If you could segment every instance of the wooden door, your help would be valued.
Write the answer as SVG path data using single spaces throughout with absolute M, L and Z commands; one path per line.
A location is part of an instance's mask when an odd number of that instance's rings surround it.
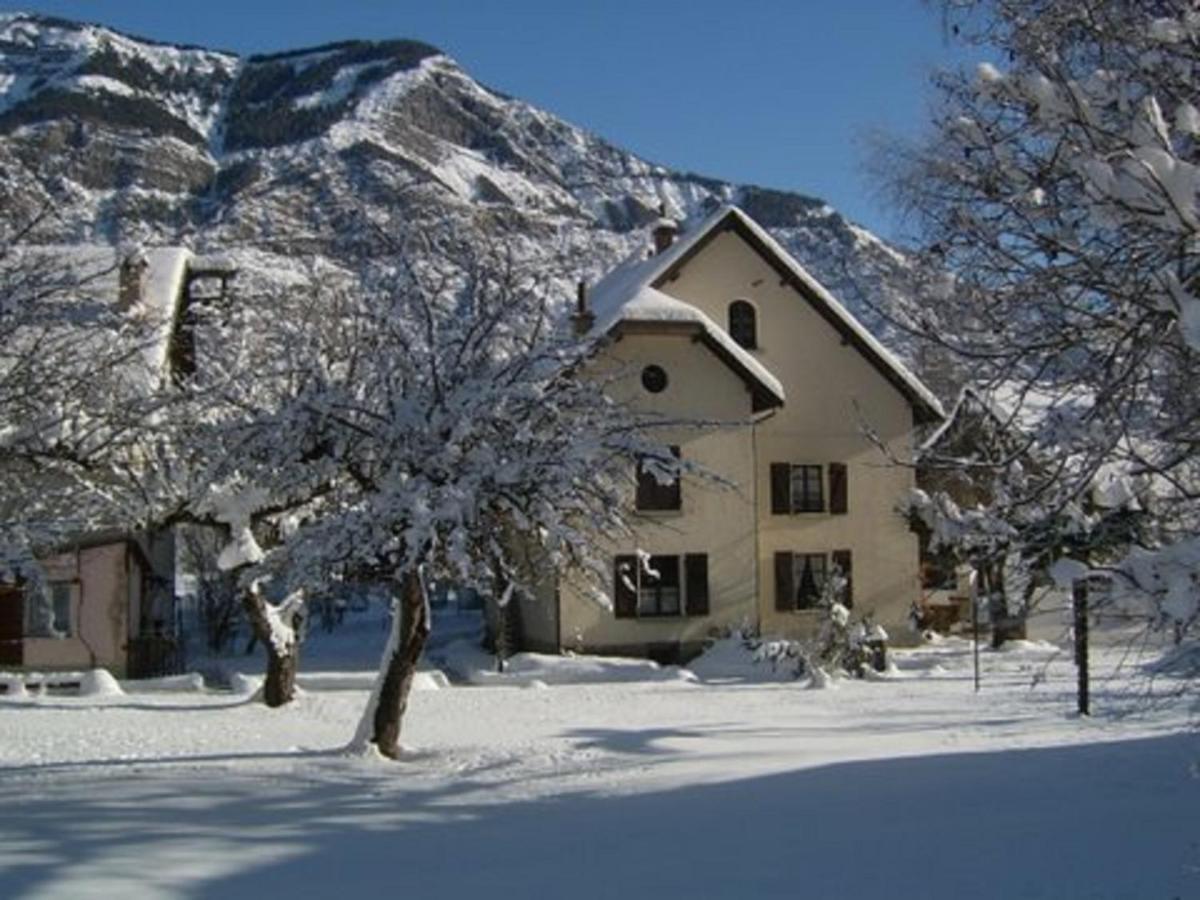
M 18 588 L 0 585 L 0 666 L 23 666 L 24 596 L 24 592 Z

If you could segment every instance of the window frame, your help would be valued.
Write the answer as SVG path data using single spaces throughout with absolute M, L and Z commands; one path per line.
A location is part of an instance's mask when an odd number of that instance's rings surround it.
M 818 608 L 830 575 L 829 554 L 825 552 L 807 553 L 793 552 L 792 557 L 794 595 L 792 608 L 802 611 Z M 807 567 L 813 577 L 812 593 L 801 593 L 804 589 L 804 571 Z M 819 561 L 819 576 L 812 566 L 814 561 Z
M 680 554 L 656 554 L 650 556 L 644 565 L 639 565 L 638 577 L 635 582 L 637 599 L 635 609 L 637 619 L 680 618 L 684 617 L 686 608 L 683 583 L 682 560 Z M 663 609 L 664 589 L 674 588 L 674 609 Z M 670 584 L 668 579 L 662 577 L 669 569 L 673 569 L 674 584 Z M 646 597 L 650 597 L 654 602 L 648 605 L 643 602 Z M 651 574 L 651 570 L 664 574 L 656 575 Z M 652 583 L 647 585 L 648 580 Z
M 621 619 L 669 620 L 688 618 L 699 619 L 711 615 L 708 553 L 679 552 L 648 555 L 644 564 L 637 554 L 618 554 L 614 559 L 614 618 Z M 660 573 L 668 566 L 673 567 L 675 584 L 668 577 L 666 585 L 654 584 L 658 580 L 646 572 L 646 565 Z M 676 605 L 674 609 L 663 609 L 664 588 L 673 588 L 676 594 Z M 643 597 L 653 597 L 653 602 L 645 602 Z M 644 584 L 648 577 L 652 584 Z
M 664 392 L 670 384 L 670 378 L 665 368 L 655 363 L 650 363 L 643 367 L 640 374 L 640 381 L 643 388 L 648 393 L 657 395 Z
M 748 350 L 755 350 L 759 349 L 757 338 L 757 310 L 754 305 L 744 298 L 737 298 L 730 303 L 727 309 L 727 331 L 731 338 L 741 347 Z M 746 318 L 735 319 L 735 312 Z M 743 331 L 748 327 L 748 335 Z M 742 339 L 748 337 L 748 341 Z
M 790 513 L 822 513 L 826 512 L 825 466 L 821 464 L 808 464 L 789 464 L 789 491 L 788 496 Z M 797 503 L 797 477 L 799 473 L 800 499 Z M 812 491 L 815 485 L 816 491 Z
M 681 476 L 678 472 L 670 483 L 664 484 L 645 468 L 645 459 L 638 461 L 636 473 L 635 508 L 638 512 L 682 512 L 682 493 Z M 681 448 L 677 445 L 670 445 L 669 449 L 677 461 L 681 458 Z
M 25 592 L 25 615 L 24 630 L 26 638 L 53 640 L 62 640 L 77 637 L 74 618 L 75 581 L 52 580 L 45 583 L 49 597 L 37 597 L 29 587 Z M 49 614 L 44 624 L 35 623 L 35 616 Z

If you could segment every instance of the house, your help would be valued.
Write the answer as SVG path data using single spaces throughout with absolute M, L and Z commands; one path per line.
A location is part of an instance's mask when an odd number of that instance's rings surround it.
M 107 529 L 71 536 L 38 551 L 39 577 L 20 583 L 0 583 L 0 668 L 65 672 L 101 666 L 120 676 L 150 675 L 173 669 L 179 662 L 175 635 L 174 540 L 169 531 L 149 534 Z M 69 259 L 54 258 L 54 263 L 91 273 L 82 281 L 78 296 L 63 300 L 76 305 L 115 303 L 122 312 L 147 317 L 153 335 L 126 364 L 137 384 L 185 376 L 196 367 L 192 333 L 196 305 L 213 294 L 200 286 L 218 284 L 222 295 L 232 272 L 223 264 L 205 262 L 180 247 L 145 249 L 117 258 L 110 249 L 75 249 Z M 7 500 L 0 496 L 0 513 Z
M 665 218 L 653 226 L 654 250 L 624 262 L 581 296 L 577 322 L 603 341 L 596 365 L 623 374 L 619 394 L 633 406 L 684 421 L 725 422 L 717 428 L 681 427 L 661 436 L 682 458 L 722 477 L 728 485 L 692 476 L 664 485 L 650 472 L 639 472 L 630 501 L 636 511 L 635 540 L 625 543 L 598 536 L 612 562 L 609 609 L 564 573 L 547 579 L 541 595 L 520 604 L 521 643 L 531 649 L 633 654 L 669 660 L 693 656 L 709 636 L 727 627 L 750 627 L 766 634 L 801 636 L 816 626 L 823 591 L 837 572 L 845 581 L 845 602 L 899 636 L 920 590 L 917 538 L 896 508 L 914 486 L 912 468 L 890 464 L 878 441 L 896 458 L 911 457 L 916 427 L 942 420 L 940 401 L 760 226 L 737 207 L 725 206 L 683 235 Z

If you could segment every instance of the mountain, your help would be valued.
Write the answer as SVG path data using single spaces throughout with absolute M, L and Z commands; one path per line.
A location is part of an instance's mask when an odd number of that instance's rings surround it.
M 312 254 L 338 256 L 330 217 L 347 209 L 408 220 L 457 219 L 534 257 L 566 256 L 576 276 L 592 279 L 641 246 L 661 204 L 687 225 L 724 201 L 741 205 L 876 331 L 888 332 L 873 307 L 893 311 L 901 303 L 905 258 L 816 198 L 754 186 L 732 184 L 655 165 L 545 111 L 485 87 L 433 46 L 407 40 L 345 42 L 272 55 L 243 57 L 219 51 L 151 42 L 95 25 L 18 13 L 0 15 L 0 184 L 25 166 L 52 176 L 57 186 L 55 240 L 87 242 L 185 242 L 200 252 L 220 250 L 271 267 Z M 7 184 L 30 209 L 39 199 L 34 186 Z

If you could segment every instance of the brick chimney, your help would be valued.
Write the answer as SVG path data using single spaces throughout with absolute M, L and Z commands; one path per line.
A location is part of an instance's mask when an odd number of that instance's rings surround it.
M 132 251 L 126 255 L 120 266 L 119 273 L 118 302 L 119 309 L 126 312 L 140 305 L 144 298 L 146 275 L 149 265 L 148 260 L 140 248 Z
M 572 317 L 572 322 L 576 336 L 583 336 L 591 329 L 595 322 L 595 315 L 588 307 L 587 283 L 581 279 L 577 286 L 577 301 L 576 310 Z
M 677 223 L 666 215 L 666 204 L 664 200 L 660 205 L 659 210 L 660 217 L 654 224 L 652 228 L 652 234 L 654 245 L 654 255 L 660 254 L 672 245 L 679 231 Z

